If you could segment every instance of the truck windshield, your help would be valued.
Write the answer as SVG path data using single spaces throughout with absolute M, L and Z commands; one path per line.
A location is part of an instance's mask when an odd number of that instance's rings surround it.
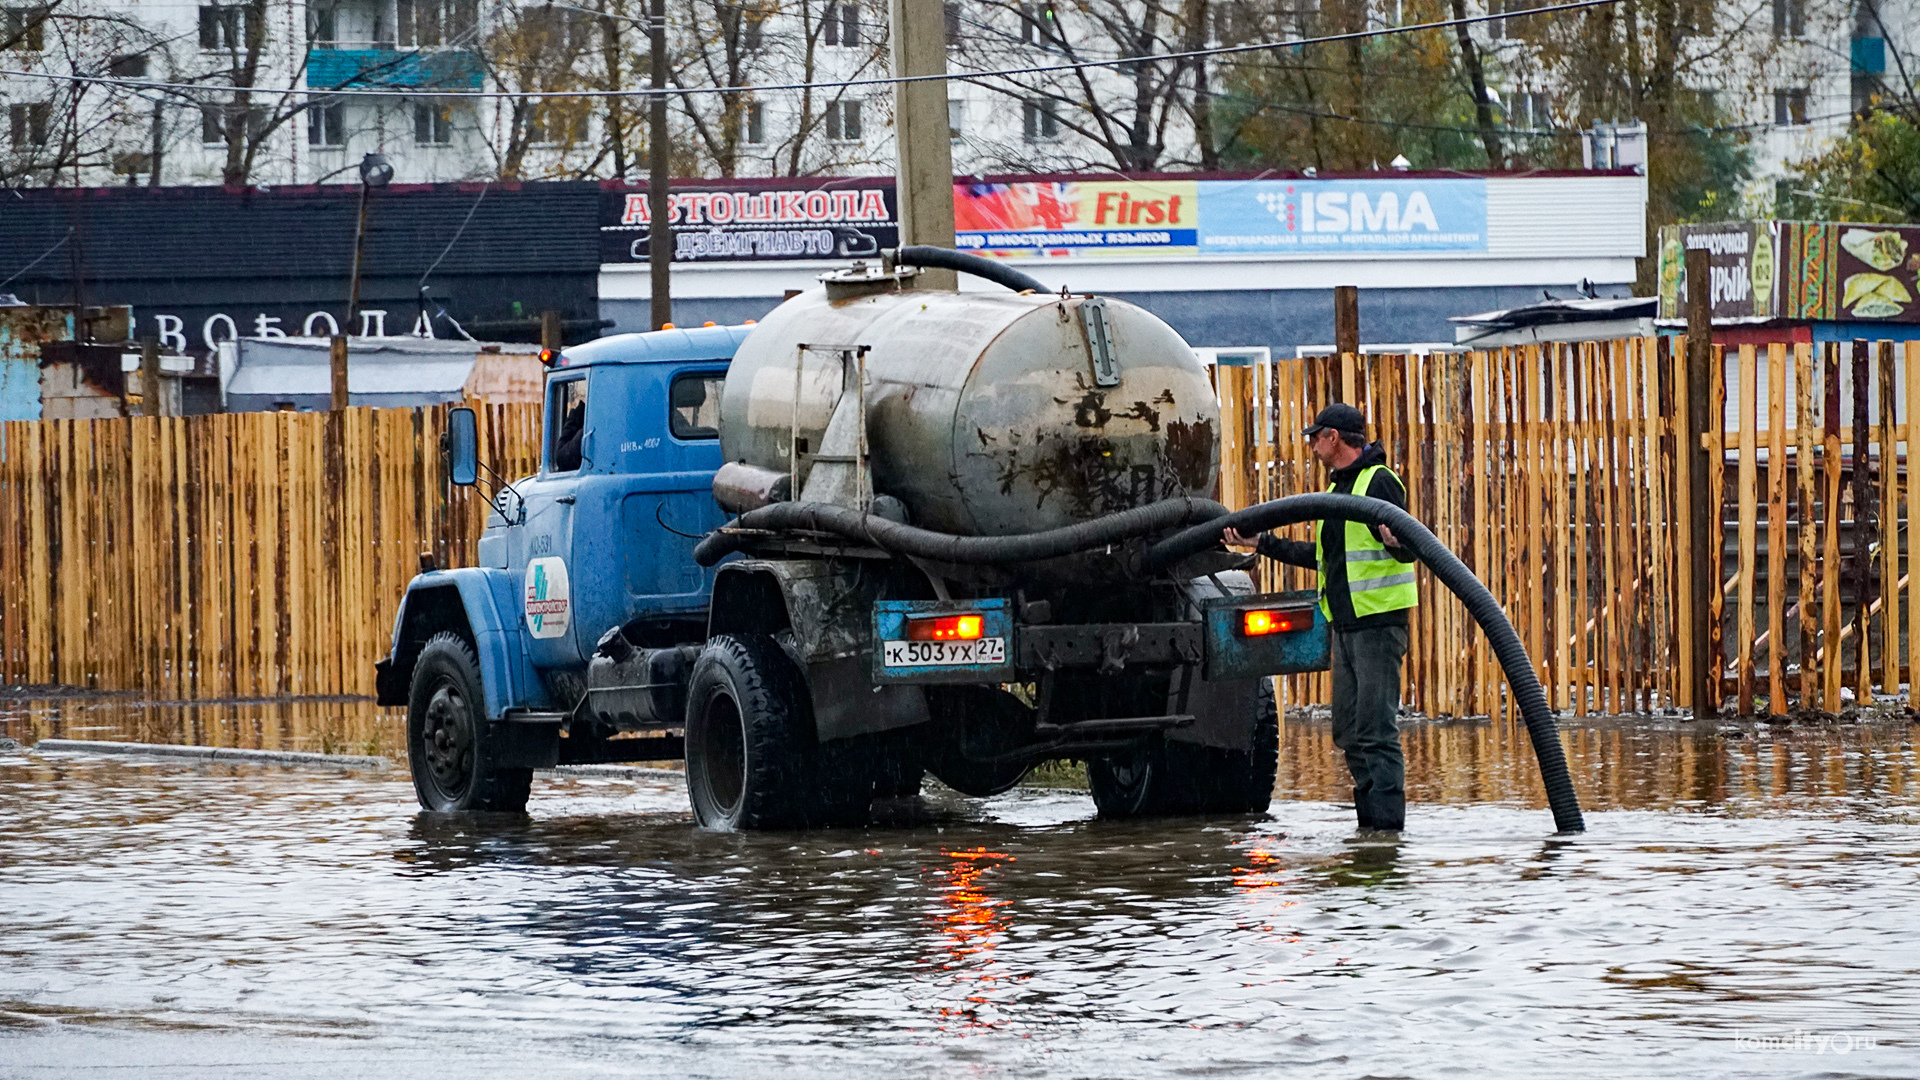
M 670 428 L 674 436 L 681 439 L 712 439 L 718 436 L 719 409 L 721 393 L 725 382 L 725 374 L 720 372 L 682 374 L 675 377 L 670 386 Z
M 578 378 L 552 383 L 550 393 L 550 410 L 548 418 L 548 429 L 553 440 L 549 453 L 550 467 L 553 472 L 568 472 L 578 470 L 582 464 L 582 438 L 585 422 L 586 378 Z

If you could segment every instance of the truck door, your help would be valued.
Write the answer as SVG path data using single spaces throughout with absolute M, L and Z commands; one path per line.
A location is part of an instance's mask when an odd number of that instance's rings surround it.
M 681 370 L 671 376 L 664 410 L 666 437 L 657 451 L 658 471 L 653 481 L 631 494 L 623 502 L 622 522 L 627 554 L 627 590 L 639 605 L 661 613 L 699 611 L 705 607 L 715 570 L 701 568 L 691 557 L 697 537 L 723 524 L 726 518 L 712 497 L 712 475 L 721 463 L 718 445 L 719 404 L 726 373 L 724 369 Z
M 572 375 L 553 377 L 548 384 L 542 468 L 537 476 L 522 487 L 527 513 L 522 550 L 516 564 L 522 575 L 519 588 L 522 619 L 531 661 L 538 667 L 576 665 L 582 660 L 574 628 L 577 600 L 571 559 L 577 491 L 591 447 L 592 432 L 587 426 L 588 370 Z

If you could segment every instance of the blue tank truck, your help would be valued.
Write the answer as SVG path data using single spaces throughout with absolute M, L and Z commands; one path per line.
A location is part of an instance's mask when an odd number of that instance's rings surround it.
M 410 765 L 421 804 L 433 811 L 522 810 L 534 771 L 565 763 L 685 759 L 692 810 L 707 828 L 788 828 L 864 821 L 873 799 L 916 794 L 926 773 L 972 797 L 1002 793 L 1045 759 L 1084 759 L 1103 816 L 1259 812 L 1269 803 L 1278 749 L 1271 674 L 1324 668 L 1328 639 L 1312 593 L 1255 595 L 1245 559 L 1213 544 L 1150 570 L 1146 550 L 1184 527 L 1218 519 L 1219 408 L 1205 371 L 1179 334 L 1148 312 L 1116 299 L 1053 292 L 999 263 L 937 249 L 912 248 L 826 276 L 755 325 L 618 335 L 563 350 L 547 376 L 544 455 L 537 475 L 496 485 L 476 567 L 426 570 L 409 583 L 377 681 L 381 705 L 406 705 Z M 443 449 L 454 484 L 481 483 L 472 413 L 454 409 Z M 1007 287 L 965 293 L 922 286 L 919 267 L 952 267 Z

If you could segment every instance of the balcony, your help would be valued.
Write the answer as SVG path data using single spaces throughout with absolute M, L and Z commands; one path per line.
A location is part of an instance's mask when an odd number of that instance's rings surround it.
M 482 84 L 484 68 L 477 54 L 462 50 L 424 50 L 314 48 L 308 52 L 306 83 L 310 89 L 386 88 L 409 89 L 478 89 Z

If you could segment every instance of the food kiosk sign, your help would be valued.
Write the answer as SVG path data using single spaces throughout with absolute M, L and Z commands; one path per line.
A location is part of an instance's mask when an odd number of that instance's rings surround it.
M 1659 268 L 1661 318 L 1684 319 L 1688 287 L 1684 266 L 1685 250 L 1704 249 L 1709 252 L 1711 308 L 1715 320 L 1765 321 L 1771 319 L 1920 323 L 1920 226 L 1811 222 L 1741 222 L 1662 229 Z

